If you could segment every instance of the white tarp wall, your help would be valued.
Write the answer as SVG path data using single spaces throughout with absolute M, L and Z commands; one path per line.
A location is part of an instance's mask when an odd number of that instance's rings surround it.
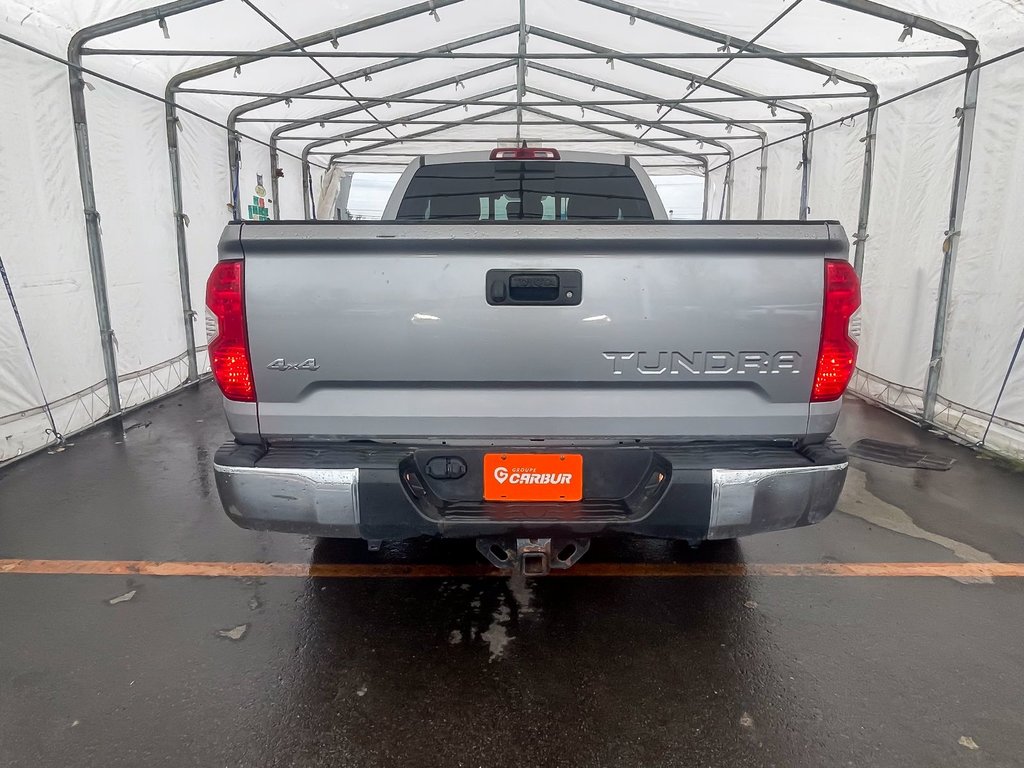
M 256 0 L 256 5 L 295 39 L 337 26 L 341 51 L 416 51 L 444 45 L 494 58 L 434 58 L 398 66 L 385 57 L 321 58 L 333 79 L 314 92 L 243 112 L 238 194 L 243 219 L 254 196 L 273 206 L 269 140 L 279 146 L 278 214 L 289 219 L 304 217 L 301 154 L 310 149 L 313 199 L 332 158 L 349 172 L 394 174 L 416 154 L 492 147 L 514 137 L 519 3 L 437 0 L 435 22 L 423 6 L 384 26 L 354 31 L 346 25 L 407 6 L 407 0 L 338 4 Z M 74 432 L 110 411 L 83 213 L 66 66 L 0 40 L 0 104 L 0 252 L 38 369 L 37 379 L 5 290 L 0 293 L 0 462 L 53 442 L 44 397 L 59 433 Z M 699 158 L 725 140 L 739 158 L 732 172 L 732 217 L 756 217 L 761 144 L 741 123 L 757 123 L 769 142 L 764 218 L 794 219 L 801 214 L 801 125 L 768 120 L 800 117 L 782 104 L 735 100 L 736 89 L 777 98 L 811 114 L 817 127 L 865 107 L 863 88 L 775 60 L 667 59 L 610 62 L 600 58 L 532 60 L 527 70 L 523 137 L 568 149 L 634 153 L 663 181 L 698 172 Z M 863 279 L 863 339 L 855 390 L 910 413 L 922 414 L 949 211 L 964 77 L 880 108 Z M 164 104 L 86 74 L 90 145 L 122 410 L 147 401 L 186 382 L 188 361 L 173 208 Z M 1024 86 L 1024 56 L 982 69 L 973 155 L 939 377 L 937 423 L 975 440 L 986 425 L 1024 320 L 1024 277 L 1018 243 L 1024 242 L 1023 126 L 1018 118 Z M 528 55 L 587 51 L 714 52 L 720 45 L 653 22 L 647 12 L 750 40 L 781 13 L 787 14 L 757 41 L 780 51 L 951 51 L 960 44 L 919 30 L 901 40 L 902 25 L 817 0 L 767 4 L 756 0 L 644 0 L 636 12 L 602 0 L 527 0 Z M 189 298 L 195 311 L 199 374 L 207 370 L 202 320 L 204 286 L 231 203 L 226 128 L 177 112 Z M 281 33 L 238 0 L 223 0 L 167 19 L 168 38 L 155 21 L 90 41 L 91 49 L 252 51 L 287 44 Z M 840 219 L 850 236 L 857 230 L 864 157 L 865 116 L 814 132 L 808 204 L 811 219 Z M 76 30 L 153 5 L 151 0 L 7 0 L 0 8 L 0 32 L 63 59 Z M 328 77 L 306 57 L 253 60 L 184 85 L 236 94 L 178 93 L 177 102 L 223 124 L 233 108 Z M 1024 44 L 1024 8 L 996 0 L 890 0 L 886 5 L 963 28 L 978 37 L 983 62 Z M 851 58 L 820 61 L 874 82 L 883 101 L 965 67 L 965 58 Z M 162 98 L 170 76 L 225 58 L 194 55 L 88 56 L 85 65 Z M 1011 376 L 988 439 L 991 447 L 1024 456 L 1024 359 Z M 725 189 L 724 154 L 709 155 L 710 217 L 717 219 Z M 702 110 L 736 123 L 693 125 Z M 684 74 L 715 80 L 691 91 Z M 313 53 L 336 50 L 327 40 L 308 46 Z M 370 114 L 354 98 L 375 99 Z M 458 122 L 443 129 L 424 120 Z M 663 109 L 685 96 L 689 104 Z
M 0 101 L 9 117 L 0 121 L 0 252 L 34 353 L 43 387 L 61 431 L 72 431 L 88 425 L 107 412 L 106 391 L 90 269 L 82 220 L 82 206 L 67 89 L 67 68 L 0 42 L 0 55 L 6 75 L 0 79 Z M 51 442 L 50 423 L 42 409 L 43 395 L 31 366 L 6 293 L 0 288 L 0 461 Z M 55 29 L 35 30 L 34 41 L 56 50 L 68 40 Z M 8 19 L 4 32 L 13 26 Z

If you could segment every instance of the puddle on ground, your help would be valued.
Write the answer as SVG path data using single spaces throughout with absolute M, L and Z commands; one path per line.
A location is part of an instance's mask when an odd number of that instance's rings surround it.
M 879 527 L 904 535 L 933 543 L 948 550 L 963 561 L 974 563 L 993 563 L 997 561 L 994 557 L 965 543 L 928 531 L 918 526 L 905 511 L 883 500 L 868 490 L 866 473 L 851 466 L 848 471 L 845 487 L 837 508 L 840 512 L 863 520 Z M 994 583 L 990 576 L 969 577 L 950 577 L 961 583 Z
M 533 589 L 529 581 L 522 575 L 515 575 L 502 582 L 487 580 L 475 585 L 464 584 L 458 587 L 444 585 L 441 590 L 453 594 L 457 591 L 462 594 L 472 588 L 490 590 L 500 583 L 495 600 L 486 602 L 494 606 L 493 610 L 483 607 L 483 601 L 479 593 L 468 602 L 467 615 L 458 619 L 463 629 L 456 628 L 449 631 L 448 640 L 449 645 L 473 644 L 480 640 L 485 643 L 489 653 L 489 663 L 502 659 L 515 636 L 511 632 L 513 625 L 518 628 L 523 618 L 536 614 L 538 610 L 535 606 Z

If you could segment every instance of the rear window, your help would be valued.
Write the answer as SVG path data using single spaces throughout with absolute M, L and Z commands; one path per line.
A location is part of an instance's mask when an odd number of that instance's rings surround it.
M 414 175 L 399 208 L 397 220 L 520 221 L 558 221 L 653 220 L 652 210 L 636 174 L 626 165 L 578 162 L 546 161 L 495 161 L 455 163 L 423 166 Z

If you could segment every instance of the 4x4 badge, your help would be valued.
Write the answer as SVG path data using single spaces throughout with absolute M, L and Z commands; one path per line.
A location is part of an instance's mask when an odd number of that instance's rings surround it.
M 287 363 L 284 358 L 279 358 L 266 365 L 267 369 L 280 371 L 297 370 L 317 371 L 320 367 L 317 363 L 315 358 L 309 358 L 299 363 Z

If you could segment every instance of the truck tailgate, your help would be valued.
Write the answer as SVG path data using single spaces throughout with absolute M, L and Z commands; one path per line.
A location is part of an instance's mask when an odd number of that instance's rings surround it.
M 809 402 L 821 330 L 824 258 L 844 258 L 848 243 L 839 225 L 826 223 L 490 223 L 486 224 L 345 222 L 231 225 L 221 244 L 221 259 L 243 256 L 246 317 L 261 434 L 269 440 L 393 439 L 654 439 L 801 438 L 808 434 Z M 492 283 L 517 276 L 518 295 L 542 302 L 518 305 Z M 545 302 L 553 274 L 558 279 L 558 305 Z

